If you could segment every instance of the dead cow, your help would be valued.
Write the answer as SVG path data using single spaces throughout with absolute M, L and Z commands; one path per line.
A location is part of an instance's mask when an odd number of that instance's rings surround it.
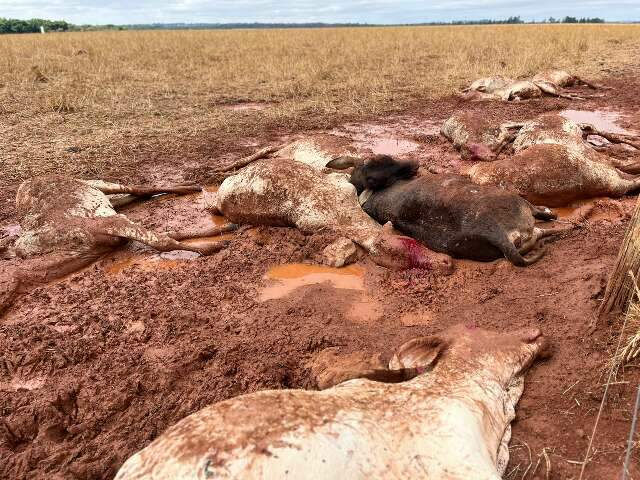
M 619 197 L 640 188 L 640 176 L 624 173 L 621 169 L 633 172 L 640 171 L 638 163 L 625 163 L 596 151 L 583 138 L 590 134 L 599 134 L 613 141 L 635 144 L 630 137 L 608 134 L 600 131 L 589 125 L 581 125 L 557 115 L 549 114 L 532 121 L 525 122 L 515 136 L 513 144 L 514 156 L 488 163 L 477 164 L 468 169 L 468 175 L 477 185 L 497 185 L 517 193 L 534 203 L 543 203 L 550 206 L 563 206 L 577 200 L 602 196 Z
M 115 208 L 139 198 L 162 193 L 187 193 L 200 191 L 200 187 L 189 185 L 168 186 L 164 187 L 130 186 L 96 180 L 79 180 L 69 177 L 52 175 L 37 177 L 24 182 L 18 189 L 16 203 L 22 229 L 12 247 L 5 245 L 5 250 L 13 250 L 15 255 L 23 259 L 0 274 L 0 286 L 5 285 L 0 294 L 0 310 L 8 305 L 13 295 L 22 287 L 49 281 L 75 271 L 92 262 L 108 251 L 130 240 L 135 240 L 148 245 L 159 251 L 187 250 L 206 255 L 220 250 L 225 243 L 212 243 L 204 247 L 182 243 L 167 235 L 151 231 L 131 221 L 125 216 L 116 212 Z M 125 196 L 109 200 L 108 194 L 126 194 Z
M 500 76 L 484 78 L 474 81 L 471 86 L 463 90 L 465 98 L 473 100 L 490 100 L 494 99 L 503 101 L 522 100 L 540 97 L 545 95 L 571 99 L 583 99 L 587 97 L 563 92 L 562 88 L 582 84 L 594 89 L 601 87 L 561 70 L 554 70 L 537 74 L 529 80 L 515 80 Z
M 391 222 L 400 231 L 420 241 L 433 250 L 446 253 L 456 258 L 467 258 L 482 261 L 490 261 L 504 257 L 517 266 L 530 265 L 543 256 L 544 248 L 539 245 L 539 240 L 557 232 L 552 229 L 543 229 L 535 226 L 535 219 L 547 220 L 554 219 L 555 215 L 547 207 L 536 207 L 521 197 L 497 187 L 474 185 L 467 176 L 449 174 L 414 176 L 418 168 L 411 162 L 398 161 L 386 156 L 377 156 L 355 169 L 350 180 L 359 192 L 363 210 L 380 222 Z M 537 250 L 528 257 L 524 256 L 533 250 Z
M 441 129 L 442 135 L 452 142 L 454 146 L 460 153 L 463 159 L 473 161 L 494 161 L 501 151 L 514 140 L 516 132 L 522 127 L 522 123 L 507 122 L 496 126 L 485 116 L 468 112 L 454 114 L 445 121 Z
M 126 462 L 116 476 L 116 480 L 148 479 L 153 480 L 212 478 L 223 479 L 369 479 L 373 478 L 473 480 L 500 480 L 509 460 L 510 425 L 515 417 L 515 408 L 524 390 L 524 374 L 534 361 L 547 352 L 547 343 L 537 329 L 515 334 L 495 333 L 468 326 L 455 326 L 435 336 L 417 338 L 402 345 L 389 363 L 390 369 L 416 368 L 423 372 L 411 380 L 398 383 L 386 383 L 356 378 L 324 391 L 282 390 L 253 393 L 212 405 L 184 419 Z
M 450 273 L 452 269 L 451 259 L 447 256 L 430 251 L 412 239 L 392 234 L 364 213 L 359 205 L 354 187 L 349 183 L 348 176 L 342 173 L 324 173 L 306 164 L 288 159 L 274 159 L 255 163 L 223 181 L 216 195 L 215 208 L 233 223 L 242 224 L 296 227 L 304 232 L 332 231 L 364 248 L 378 264 L 394 268 L 427 268 L 444 273 Z M 345 262 L 343 258 L 327 255 L 324 263 L 335 266 L 342 266 Z M 336 251 L 330 248 L 328 253 Z
M 357 154 L 351 145 L 351 141 L 345 137 L 328 134 L 316 134 L 290 143 L 274 153 L 272 157 L 287 158 L 306 164 L 319 170 L 323 170 L 334 159 L 340 157 L 348 157 Z

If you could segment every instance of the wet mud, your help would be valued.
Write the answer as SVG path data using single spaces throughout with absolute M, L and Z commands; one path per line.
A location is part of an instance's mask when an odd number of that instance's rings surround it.
M 134 243 L 109 254 L 83 270 L 20 297 L 0 319 L 0 479 L 110 479 L 125 460 L 179 420 L 213 402 L 268 388 L 317 388 L 308 364 L 325 348 L 333 347 L 346 356 L 355 352 L 388 354 L 398 345 L 415 336 L 432 334 L 457 323 L 473 323 L 496 331 L 538 326 L 553 343 L 553 357 L 532 368 L 514 423 L 508 479 L 576 479 L 602 397 L 606 363 L 614 351 L 620 324 L 616 314 L 595 323 L 597 309 L 637 198 L 632 196 L 619 199 L 597 199 L 558 210 L 560 220 L 575 227 L 548 243 L 547 255 L 533 266 L 518 269 L 504 260 L 486 263 L 458 260 L 453 274 L 444 278 L 420 270 L 389 271 L 365 259 L 341 271 L 318 266 L 321 250 L 336 239 L 327 234 L 304 235 L 295 229 L 259 227 L 228 233 L 229 248 L 207 258 L 179 252 L 164 255 Z M 616 93 L 579 103 L 547 98 L 528 102 L 468 104 L 456 98 L 424 102 L 405 114 L 346 125 L 327 132 L 347 136 L 359 152 L 390 148 L 398 156 L 418 159 L 423 167 L 458 172 L 473 163 L 461 160 L 451 145 L 437 134 L 441 122 L 458 109 L 475 109 L 496 122 L 527 119 L 549 111 L 616 111 L 622 116 L 608 119 L 628 132 L 640 128 L 637 76 L 607 81 Z M 639 371 L 637 362 L 625 368 L 611 387 L 594 442 L 595 450 L 584 479 L 616 478 L 620 475 Z M 208 168 L 251 152 L 255 147 L 238 147 L 238 137 L 181 146 L 186 156 L 140 164 L 139 173 L 147 182 L 159 179 L 206 181 Z M 149 228 L 165 231 L 221 225 L 225 219 L 209 214 L 203 194 L 180 196 L 166 195 L 126 207 L 127 216 Z M 247 138 L 245 144 L 276 144 L 294 133 L 283 128 L 262 139 Z M 2 217 L 3 236 L 17 224 L 16 216 L 7 209 Z M 634 453 L 633 475 L 638 477 L 638 453 Z

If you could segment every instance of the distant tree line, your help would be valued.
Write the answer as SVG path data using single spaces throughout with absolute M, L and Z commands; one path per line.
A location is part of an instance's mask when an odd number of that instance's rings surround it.
M 75 29 L 75 26 L 63 20 L 54 20 L 36 19 L 24 20 L 0 18 L 0 34 L 5 33 L 35 33 L 40 32 L 40 28 L 44 27 L 46 31 L 52 31 L 61 32 Z
M 54 20 L 36 19 L 24 20 L 0 18 L 0 34 L 17 33 L 38 33 L 43 26 L 46 32 L 85 31 L 96 30 L 123 30 L 162 29 L 256 29 L 279 28 L 320 28 L 343 27 L 358 27 L 379 26 L 379 25 L 356 23 L 213 23 L 165 23 L 118 25 L 75 25 L 63 20 Z M 526 22 L 519 16 L 512 16 L 506 19 L 489 19 L 443 22 L 430 22 L 407 24 L 420 26 L 427 25 L 484 25 L 507 24 L 544 23 L 605 23 L 603 18 L 580 18 L 567 16 L 562 19 L 556 19 L 551 17 L 540 22 Z
M 553 17 L 548 17 L 550 18 L 544 22 L 547 23 L 605 23 L 604 19 L 596 17 L 592 18 L 588 18 L 584 17 L 579 19 L 575 17 L 567 16 L 562 19 L 556 19 Z
M 39 33 L 44 26 L 45 32 L 89 31 L 92 30 L 124 30 L 126 27 L 111 24 L 107 25 L 76 25 L 63 20 L 29 19 L 30 20 L 10 19 L 0 17 L 0 34 L 23 33 Z

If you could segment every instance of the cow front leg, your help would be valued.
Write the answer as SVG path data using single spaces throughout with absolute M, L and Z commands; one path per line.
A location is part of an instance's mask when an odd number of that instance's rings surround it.
M 91 220 L 93 224 L 89 226 L 96 235 L 104 235 L 132 240 L 145 244 L 159 251 L 164 252 L 176 250 L 182 250 L 195 252 L 204 255 L 209 255 L 219 251 L 227 246 L 229 242 L 224 241 L 211 243 L 203 246 L 192 245 L 178 241 L 165 234 L 157 233 L 147 229 L 133 222 L 121 215 L 114 216 Z
M 131 194 L 137 196 L 149 196 L 168 193 L 185 194 L 197 192 L 201 191 L 201 187 L 194 184 L 168 185 L 164 186 L 126 185 L 99 180 L 87 180 L 83 182 L 99 190 L 105 194 Z

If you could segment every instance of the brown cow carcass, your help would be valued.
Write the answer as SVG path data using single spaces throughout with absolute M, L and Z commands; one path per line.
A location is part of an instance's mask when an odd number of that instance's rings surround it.
M 638 171 L 637 162 L 631 163 L 621 161 L 597 151 L 585 141 L 586 134 L 601 133 L 615 140 L 612 136 L 596 130 L 590 126 L 582 126 L 558 115 L 549 114 L 532 121 L 525 122 L 514 137 L 513 148 L 515 155 L 492 162 L 473 165 L 467 173 L 477 185 L 497 185 L 518 193 L 533 203 L 542 203 L 549 206 L 563 206 L 578 200 L 603 196 L 619 197 L 632 192 L 640 188 L 640 177 L 620 170 Z M 617 140 L 629 143 L 631 139 L 618 136 Z

